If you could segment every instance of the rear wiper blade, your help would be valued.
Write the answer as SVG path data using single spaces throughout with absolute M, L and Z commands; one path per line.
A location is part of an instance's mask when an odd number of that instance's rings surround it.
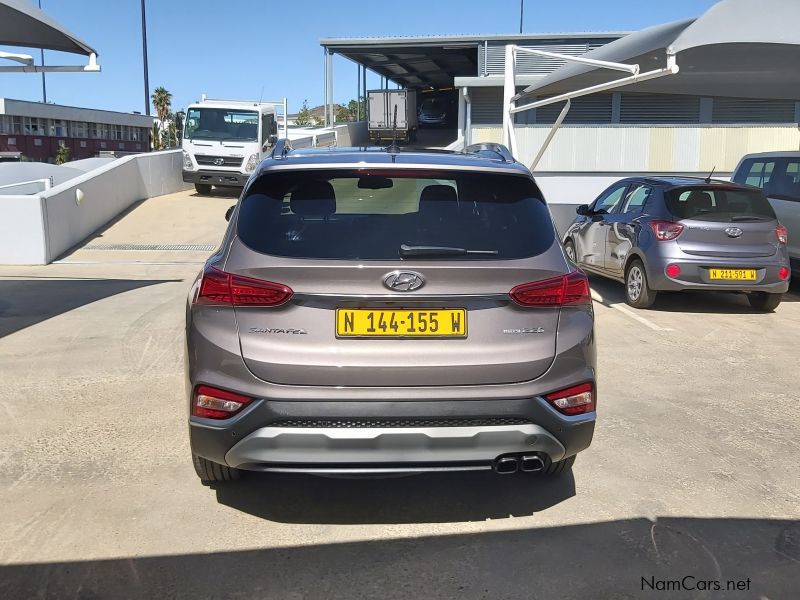
M 754 215 L 735 215 L 731 217 L 731 221 L 734 222 L 757 221 L 767 221 L 774 220 L 770 217 Z
M 421 256 L 452 256 L 475 255 L 496 255 L 500 252 L 496 250 L 475 250 L 456 247 L 412 245 L 402 244 L 400 248 L 400 257 Z

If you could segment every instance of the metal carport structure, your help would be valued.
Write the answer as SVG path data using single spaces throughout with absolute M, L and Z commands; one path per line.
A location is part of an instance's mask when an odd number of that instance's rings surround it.
M 0 58 L 19 64 L 10 66 L 6 65 L 0 66 L 0 72 L 100 72 L 100 66 L 97 62 L 97 51 L 77 37 L 26 0 L 0 0 L 0 46 L 13 46 L 53 50 L 87 56 L 89 62 L 85 65 L 68 65 L 64 66 L 50 65 L 34 65 L 33 56 L 0 51 Z
M 504 93 L 506 104 L 503 116 L 503 139 L 516 153 L 513 114 L 559 102 L 568 102 L 533 164 L 534 168 L 567 112 L 570 99 L 598 92 L 625 87 L 630 91 L 666 94 L 688 94 L 710 96 L 733 96 L 766 99 L 800 99 L 800 29 L 800 3 L 796 0 L 722 0 L 700 17 L 656 26 L 627 36 L 579 57 L 560 56 L 569 63 L 517 94 L 514 85 L 516 54 L 520 52 L 538 52 L 507 45 Z M 550 97 L 517 106 L 520 100 L 534 95 Z M 618 71 L 628 73 L 621 78 Z

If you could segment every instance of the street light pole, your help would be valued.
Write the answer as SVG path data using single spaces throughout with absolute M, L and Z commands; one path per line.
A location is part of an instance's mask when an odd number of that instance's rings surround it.
M 145 102 L 145 114 L 149 116 L 150 114 L 149 79 L 148 70 L 147 42 L 146 25 L 146 9 L 145 4 L 146 0 L 141 0 L 142 39 L 143 57 L 144 90 Z
M 524 4 L 524 0 L 520 0 L 520 18 L 519 33 L 522 34 L 523 30 L 523 24 Z
M 46 86 L 46 80 L 44 70 L 42 73 L 42 83 L 43 103 L 45 104 L 47 103 Z M 41 63 L 44 67 L 44 48 L 40 49 L 41 55 Z M 41 11 L 41 0 L 38 0 L 38 7 Z

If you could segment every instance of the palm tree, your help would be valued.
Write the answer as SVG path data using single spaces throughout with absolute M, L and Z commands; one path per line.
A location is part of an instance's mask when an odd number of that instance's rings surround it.
M 171 106 L 171 102 L 172 94 L 163 87 L 159 86 L 154 91 L 151 98 L 154 106 L 159 123 L 158 127 L 159 131 L 163 131 L 168 126 L 168 122 Z M 158 150 L 161 147 L 160 140 L 157 139 L 156 145 Z M 167 140 L 169 140 L 169 136 L 167 136 Z

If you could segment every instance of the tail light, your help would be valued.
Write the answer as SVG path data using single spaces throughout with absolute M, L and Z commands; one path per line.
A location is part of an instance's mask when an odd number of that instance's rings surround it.
M 679 276 L 681 272 L 680 266 L 676 264 L 668 264 L 665 269 L 665 274 L 669 277 L 674 278 Z
M 662 220 L 654 220 L 649 222 L 649 224 L 655 236 L 656 240 L 661 241 L 668 241 L 676 239 L 681 234 L 684 229 L 683 224 Z
M 789 279 L 791 274 L 791 272 L 789 268 L 785 267 L 780 267 L 779 272 L 779 279 L 784 280 L 784 281 Z
M 570 416 L 593 412 L 596 408 L 594 389 L 592 383 L 585 383 L 545 395 L 544 398 L 557 410 L 563 414 Z
M 195 303 L 200 304 L 219 305 L 276 307 L 285 303 L 294 295 L 292 289 L 282 284 L 245 277 L 238 275 L 224 272 L 213 267 L 205 267 Z
M 587 277 L 582 271 L 575 271 L 566 275 L 516 286 L 509 293 L 513 301 L 522 306 L 529 307 L 553 307 L 583 305 L 591 305 L 591 296 Z
M 776 236 L 780 245 L 787 245 L 788 241 L 788 229 L 784 226 L 779 224 L 776 228 L 775 231 Z
M 227 419 L 239 412 L 253 400 L 253 398 L 239 394 L 202 385 L 196 388 L 192 406 L 192 414 L 195 416 L 213 419 Z

